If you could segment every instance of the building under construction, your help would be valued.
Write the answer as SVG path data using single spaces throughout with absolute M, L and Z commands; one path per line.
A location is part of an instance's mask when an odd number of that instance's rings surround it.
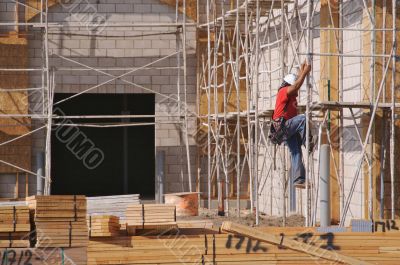
M 256 225 L 262 216 L 277 216 L 285 218 L 294 214 L 303 216 L 307 227 L 320 225 L 320 216 L 326 215 L 331 226 L 346 227 L 356 218 L 365 221 L 398 219 L 400 214 L 400 193 L 398 156 L 400 96 L 400 1 L 390 0 L 150 0 L 0 0 L 0 197 L 5 201 L 22 201 L 33 195 L 72 195 L 101 196 L 140 194 L 141 199 L 162 203 L 164 194 L 188 192 L 197 194 L 199 207 L 219 210 L 219 214 L 243 216 L 243 212 L 255 213 Z M 306 169 L 306 189 L 295 189 L 290 173 L 290 153 L 285 145 L 273 145 L 268 138 L 278 89 L 286 73 L 297 73 L 304 60 L 311 64 L 313 70 L 300 90 L 298 111 L 306 116 L 308 135 L 318 136 L 317 149 L 303 158 Z M 308 139 L 303 153 L 308 154 L 310 143 Z

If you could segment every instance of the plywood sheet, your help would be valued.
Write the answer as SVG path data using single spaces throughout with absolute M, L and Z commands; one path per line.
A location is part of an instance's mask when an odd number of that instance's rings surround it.
M 28 21 L 29 21 L 41 12 L 38 11 L 46 8 L 41 6 L 43 5 L 42 4 L 40 0 L 26 0 L 24 4 L 28 6 L 33 8 L 26 8 L 25 16 L 25 20 Z M 53 5 L 57 4 L 58 0 L 48 0 L 48 7 L 55 6 Z
M 5 69 L 22 69 L 27 67 L 28 63 L 28 59 L 27 40 L 14 35 L 13 36 L 0 38 L 0 68 Z M 0 147 L 0 151 L 1 159 L 25 169 L 31 170 L 31 137 L 28 136 Z M 0 114 L 12 114 L 21 115 L 28 114 L 29 110 L 29 106 L 28 93 L 24 91 L 16 92 L 0 92 Z M 29 132 L 32 121 L 28 118 L 12 117 L 14 118 L 0 118 L 0 143 L 6 142 Z M 29 83 L 28 77 L 28 73 L 23 71 L 0 71 L 0 89 L 7 90 L 27 88 Z M 15 168 L 0 163 L 0 173 L 13 173 L 19 171 Z
M 186 10 L 187 16 L 195 21 L 197 21 L 197 1 L 195 0 L 187 0 L 186 3 Z M 171 6 L 174 7 L 176 7 L 176 0 L 160 0 L 161 2 Z M 183 0 L 178 0 L 179 10 L 179 11 L 183 13 Z

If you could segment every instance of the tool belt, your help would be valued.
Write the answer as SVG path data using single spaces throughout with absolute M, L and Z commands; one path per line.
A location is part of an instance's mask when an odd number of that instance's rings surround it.
M 274 120 L 271 121 L 270 132 L 268 138 L 270 139 L 271 143 L 278 145 L 282 144 L 282 142 L 287 140 L 287 133 L 285 125 L 286 120 L 282 117 L 281 118 Z

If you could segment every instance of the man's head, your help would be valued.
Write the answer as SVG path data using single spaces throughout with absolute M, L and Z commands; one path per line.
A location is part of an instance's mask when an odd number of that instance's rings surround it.
M 284 81 L 290 85 L 293 85 L 297 79 L 297 76 L 294 74 L 289 74 L 284 77 Z
M 289 74 L 284 77 L 284 81 L 283 82 L 279 88 L 279 90 L 284 87 L 287 87 L 293 85 L 297 79 L 297 76 L 294 74 Z

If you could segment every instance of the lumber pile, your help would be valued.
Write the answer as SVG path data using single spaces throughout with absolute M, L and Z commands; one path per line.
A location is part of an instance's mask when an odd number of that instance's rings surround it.
M 32 211 L 36 234 L 36 247 L 83 247 L 88 245 L 88 231 L 86 219 L 86 200 L 85 196 L 68 196 L 57 195 L 53 196 L 35 196 L 27 198 L 29 207 Z
M 400 232 L 356 233 L 352 232 L 320 233 L 314 228 L 310 229 L 305 227 L 285 228 L 270 227 L 264 228 L 253 228 L 225 222 L 222 227 L 226 232 L 222 233 L 189 235 L 181 233 L 175 235 L 153 236 L 143 236 L 100 238 L 92 239 L 88 247 L 88 265 L 103 265 L 110 264 L 117 265 L 150 264 L 191 264 L 222 264 L 227 265 L 236 264 L 241 265 L 276 264 L 391 264 L 397 264 L 400 257 Z
M 140 204 L 139 194 L 131 194 L 129 195 L 103 196 L 91 197 L 87 197 L 87 211 L 88 215 L 92 216 L 97 215 L 112 215 L 120 218 L 121 222 L 124 222 L 125 218 L 125 212 L 129 205 Z
M 120 233 L 120 228 L 119 217 L 106 215 L 102 216 L 103 215 L 97 215 L 93 216 L 89 216 L 88 220 L 89 232 L 89 236 L 92 237 L 107 237 L 118 236 Z
M 29 234 L 30 230 L 29 209 L 27 206 L 0 206 L 0 247 L 29 247 L 30 244 L 29 239 Z
M 29 210 L 28 206 L 0 206 L 0 233 L 9 232 L 30 232 Z
M 86 265 L 87 261 L 86 248 L 70 248 L 66 249 L 62 248 L 0 248 L 2 264 L 7 265 L 24 265 L 22 264 L 31 265 Z
M 176 205 L 160 204 L 142 204 L 140 205 L 131 205 L 127 207 L 126 214 L 126 218 L 127 230 L 132 228 L 137 229 L 163 229 L 166 227 L 177 227 L 176 218 Z

